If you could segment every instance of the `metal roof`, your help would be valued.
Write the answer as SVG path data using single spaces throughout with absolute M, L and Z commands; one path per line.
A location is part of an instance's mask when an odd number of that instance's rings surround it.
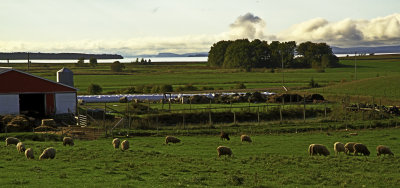
M 78 89 L 65 84 L 61 83 L 46 79 L 47 78 L 43 78 L 29 73 L 25 72 L 15 69 L 14 69 L 11 67 L 0 67 L 0 75 L 7 72 L 14 71 L 24 74 L 40 79 L 46 81 L 63 86 L 73 89 L 77 91 Z

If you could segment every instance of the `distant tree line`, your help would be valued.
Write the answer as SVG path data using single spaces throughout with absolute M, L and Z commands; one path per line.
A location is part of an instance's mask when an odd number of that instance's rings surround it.
M 82 58 L 87 59 L 91 58 L 102 59 L 122 59 L 124 58 L 120 55 L 116 54 L 94 54 L 74 53 L 36 53 L 20 52 L 6 53 L 0 52 L 0 60 L 8 60 L 6 59 L 13 60 L 23 60 L 28 58 L 28 53 L 29 55 L 29 59 L 33 60 L 38 59 L 77 59 Z
M 233 68 L 242 68 L 249 71 L 252 68 L 275 68 L 282 67 L 282 61 L 285 68 L 310 68 L 323 69 L 327 67 L 334 67 L 338 66 L 339 59 L 334 55 L 330 46 L 325 43 L 318 43 L 306 42 L 296 45 L 295 41 L 284 42 L 274 41 L 269 44 L 267 41 L 263 41 L 256 39 L 250 42 L 248 39 L 240 39 L 233 41 L 220 41 L 214 44 L 209 51 L 208 60 L 208 66 L 212 67 Z

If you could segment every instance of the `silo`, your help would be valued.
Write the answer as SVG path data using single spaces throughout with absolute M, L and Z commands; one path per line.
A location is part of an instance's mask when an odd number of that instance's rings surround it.
M 66 68 L 63 68 L 58 71 L 57 72 L 57 82 L 73 87 L 74 87 L 73 77 L 73 73 L 70 69 Z

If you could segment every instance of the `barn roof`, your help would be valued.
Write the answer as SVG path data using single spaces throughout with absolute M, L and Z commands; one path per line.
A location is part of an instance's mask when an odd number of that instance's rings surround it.
M 0 67 L 0 93 L 34 93 L 57 92 L 76 92 L 77 90 L 76 88 L 60 83 L 53 81 L 34 75 L 15 69 L 8 67 Z

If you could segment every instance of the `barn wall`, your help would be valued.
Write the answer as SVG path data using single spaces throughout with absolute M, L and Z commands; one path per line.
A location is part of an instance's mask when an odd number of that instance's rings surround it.
M 56 110 L 56 114 L 71 113 L 76 113 L 76 106 L 77 102 L 76 93 L 57 93 L 55 94 Z
M 0 113 L 1 115 L 12 114 L 19 114 L 19 95 L 17 94 L 5 94 L 7 95 L 0 94 Z

